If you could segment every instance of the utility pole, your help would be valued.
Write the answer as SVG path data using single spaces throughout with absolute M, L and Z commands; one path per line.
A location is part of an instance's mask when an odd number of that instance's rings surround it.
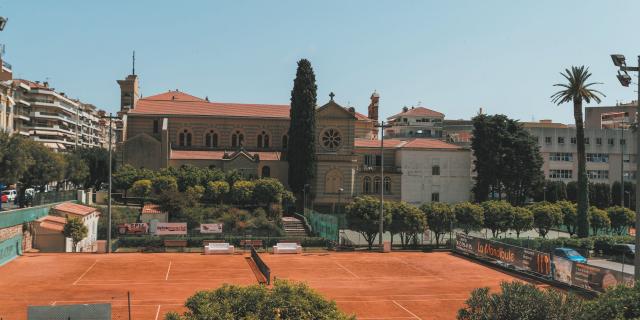
M 379 242 L 380 250 L 382 251 L 384 250 L 383 246 L 384 224 L 384 162 L 384 129 L 392 126 L 386 124 L 383 120 L 379 124 L 375 124 L 375 128 L 381 128 L 380 134 L 381 136 L 380 151 L 381 155 L 380 170 L 380 205 L 379 228 Z M 375 180 L 374 183 L 375 186 Z
M 624 200 L 624 150 L 626 143 L 626 141 L 624 140 L 624 111 L 622 115 L 621 130 L 621 141 L 624 141 L 625 143 L 620 145 L 621 149 L 621 192 L 620 190 L 621 198 L 621 205 L 624 209 L 625 205 Z
M 112 161 L 113 127 L 113 119 L 120 119 L 116 116 L 114 117 L 111 112 L 108 116 L 101 117 L 104 119 L 109 119 L 109 140 L 108 151 L 109 155 L 108 166 L 108 215 L 107 240 L 107 247 L 106 249 L 107 253 L 111 253 L 112 217 Z

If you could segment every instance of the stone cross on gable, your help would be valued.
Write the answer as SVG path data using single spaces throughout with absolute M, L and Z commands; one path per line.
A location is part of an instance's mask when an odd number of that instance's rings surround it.
M 336 95 L 332 92 L 330 92 L 329 97 L 330 95 L 330 100 L 333 101 L 335 96 Z

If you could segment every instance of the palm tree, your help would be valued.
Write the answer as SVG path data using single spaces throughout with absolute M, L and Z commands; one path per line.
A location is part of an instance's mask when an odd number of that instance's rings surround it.
M 580 67 L 572 66 L 571 70 L 567 69 L 561 75 L 566 79 L 568 83 L 553 84 L 555 86 L 564 88 L 551 96 L 552 101 L 558 105 L 569 102 L 573 102 L 573 109 L 577 134 L 578 178 L 578 193 L 577 197 L 578 207 L 577 212 L 578 220 L 577 237 L 589 237 L 589 227 L 588 210 L 589 206 L 588 191 L 588 181 L 586 169 L 585 147 L 582 102 L 590 103 L 592 100 L 598 103 L 602 102 L 600 97 L 605 95 L 599 91 L 590 87 L 600 83 L 586 83 L 591 75 L 588 68 L 581 66 Z

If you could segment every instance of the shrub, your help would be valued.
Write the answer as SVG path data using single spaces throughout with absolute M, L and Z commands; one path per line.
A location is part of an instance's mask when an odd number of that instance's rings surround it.
M 253 193 L 255 201 L 259 204 L 264 205 L 268 205 L 272 203 L 282 203 L 282 195 L 285 191 L 285 187 L 278 180 L 271 178 L 263 178 L 255 181 Z
M 476 320 L 493 319 L 498 320 L 527 319 L 535 320 L 556 319 L 576 319 L 584 309 L 584 301 L 572 295 L 567 295 L 552 289 L 539 289 L 532 285 L 515 281 L 510 283 L 504 281 L 500 285 L 501 289 L 499 293 L 489 293 L 489 288 L 481 288 L 475 289 L 465 303 L 466 307 L 459 310 L 457 318 L 461 320 Z
M 231 196 L 233 200 L 236 204 L 245 205 L 251 204 L 253 201 L 255 183 L 251 181 L 241 180 L 235 182 L 231 188 Z
M 629 287 L 620 285 L 609 290 L 595 299 L 587 303 L 585 312 L 582 319 L 587 320 L 614 319 L 636 319 L 640 318 L 640 284 L 636 283 L 634 287 Z
M 228 194 L 230 190 L 230 186 L 226 181 L 222 180 L 223 181 L 212 181 L 208 182 L 205 192 L 205 199 L 212 202 L 217 203 L 222 203 Z
M 256 319 L 303 320 L 322 319 L 329 320 L 356 319 L 342 313 L 333 301 L 328 301 L 305 284 L 289 282 L 284 280 L 276 280 L 272 288 L 259 285 L 254 285 L 243 287 L 225 284 L 220 288 L 210 291 L 200 291 L 188 298 L 185 304 L 188 310 L 181 315 L 174 312 L 167 314 L 165 319 L 169 320 L 230 319 Z
M 177 184 L 176 178 L 171 176 L 156 176 L 152 181 L 153 192 L 156 194 L 162 193 L 160 192 L 164 191 L 176 191 L 178 187 Z
M 134 182 L 130 190 L 129 191 L 133 196 L 145 198 L 149 196 L 151 194 L 152 188 L 152 184 L 151 180 L 145 179 L 141 180 L 138 180 Z

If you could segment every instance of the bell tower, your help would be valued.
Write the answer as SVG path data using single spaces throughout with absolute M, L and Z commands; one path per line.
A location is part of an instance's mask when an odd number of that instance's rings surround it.
M 378 120 L 379 108 L 379 101 L 380 95 L 374 90 L 370 98 L 371 100 L 370 104 L 368 107 L 368 118 L 376 121 Z
M 139 92 L 139 84 L 138 77 L 135 73 L 135 50 L 132 57 L 132 74 L 128 75 L 124 80 L 117 80 L 118 85 L 119 83 L 121 94 L 121 112 L 125 112 L 129 110 L 134 109 L 136 104 L 140 97 Z

